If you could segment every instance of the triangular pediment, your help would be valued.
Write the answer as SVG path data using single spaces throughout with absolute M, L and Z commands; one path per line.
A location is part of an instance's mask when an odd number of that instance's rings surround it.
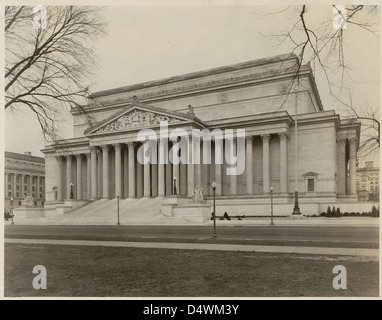
M 175 124 L 186 124 L 198 120 L 193 115 L 185 114 L 178 112 L 174 112 L 150 106 L 135 103 L 121 111 L 118 112 L 112 116 L 87 129 L 84 133 L 87 135 L 109 133 L 125 131 L 133 131 L 148 128 L 160 127 L 161 122 L 166 122 L 170 125 Z

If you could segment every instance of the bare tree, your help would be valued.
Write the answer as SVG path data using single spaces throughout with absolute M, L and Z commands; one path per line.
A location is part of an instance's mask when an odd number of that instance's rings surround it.
M 352 77 L 352 66 L 346 55 L 347 51 L 351 49 L 348 38 L 355 32 L 344 32 L 350 29 L 364 32 L 370 34 L 378 41 L 379 19 L 379 6 L 356 5 L 348 7 L 333 5 L 326 10 L 327 14 L 322 20 L 316 18 L 317 7 L 303 5 L 299 6 L 291 6 L 272 12 L 267 12 L 263 15 L 267 18 L 288 15 L 288 23 L 283 24 L 288 29 L 279 30 L 273 34 L 258 33 L 271 40 L 274 46 L 287 45 L 298 58 L 293 70 L 294 75 L 288 86 L 285 88 L 286 98 L 299 83 L 299 73 L 303 64 L 309 62 L 315 71 L 323 73 L 326 80 L 328 90 L 334 101 L 341 104 L 345 109 L 344 115 L 352 121 L 360 121 L 362 125 L 361 147 L 360 154 L 367 155 L 379 149 L 380 133 L 379 106 L 367 106 L 353 103 L 349 89 L 351 84 L 357 84 L 357 80 Z
M 94 40 L 104 33 L 105 24 L 100 15 L 100 8 L 88 6 L 75 6 L 31 7 L 22 6 L 18 7 L 6 7 L 5 14 L 5 109 L 12 110 L 31 110 L 38 120 L 45 140 L 49 142 L 57 143 L 59 135 L 55 122 L 60 121 L 70 108 L 82 111 L 90 123 L 91 118 L 85 107 L 88 94 L 91 76 L 97 65 L 95 52 L 91 45 Z

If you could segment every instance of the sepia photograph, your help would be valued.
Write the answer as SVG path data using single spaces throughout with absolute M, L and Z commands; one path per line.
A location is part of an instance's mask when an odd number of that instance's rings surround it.
M 1 159 L 4 216 L 3 223 L 3 299 L 104 299 L 145 300 L 135 306 L 137 315 L 177 317 L 244 314 L 240 300 L 277 299 L 380 299 L 380 199 L 380 119 L 381 7 L 366 1 L 354 4 L 279 1 L 275 4 L 253 0 L 199 1 L 54 1 L 37 3 L 13 1 L 3 5 L 4 110 L 1 114 L 3 136 Z M 177 306 L 176 299 L 188 299 Z

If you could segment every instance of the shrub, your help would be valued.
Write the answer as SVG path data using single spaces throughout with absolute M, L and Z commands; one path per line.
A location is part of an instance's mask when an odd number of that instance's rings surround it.
M 374 217 L 379 217 L 379 209 L 377 209 L 374 205 L 371 212 L 371 216 Z
M 320 215 L 321 217 L 325 217 L 326 215 L 325 211 L 324 213 L 323 211 Z
M 340 208 L 337 208 L 335 214 L 336 217 L 340 217 L 341 215 Z

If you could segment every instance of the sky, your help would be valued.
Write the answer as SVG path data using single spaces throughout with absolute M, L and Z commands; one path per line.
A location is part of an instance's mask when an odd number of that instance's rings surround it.
M 279 33 L 296 20 L 297 10 L 294 6 L 288 8 L 287 1 L 284 5 L 274 6 L 242 5 L 240 1 L 227 1 L 225 5 L 197 5 L 189 6 L 183 5 L 105 6 L 101 12 L 108 24 L 106 35 L 94 43 L 99 60 L 100 67 L 95 70 L 94 85 L 90 88 L 93 92 L 212 68 L 291 52 L 293 46 L 287 42 L 278 44 L 276 39 L 270 35 Z M 351 75 L 355 82 L 350 85 L 354 104 L 367 105 L 380 106 L 380 39 L 372 34 L 349 26 L 344 32 L 346 60 L 349 64 Z M 31 151 L 33 155 L 43 156 L 40 150 L 45 146 L 38 124 L 28 111 L 14 112 L 7 110 L 4 115 L 5 122 L 4 145 L 6 151 L 19 152 Z M 331 98 L 324 74 L 316 71 L 316 79 L 320 95 L 326 110 L 336 109 L 340 114 L 343 108 Z M 311 21 L 330 21 L 334 16 L 330 3 L 320 6 L 308 6 L 307 18 Z M 62 130 L 65 138 L 73 137 L 70 117 Z M 336 83 L 340 78 L 335 74 L 332 79 Z

